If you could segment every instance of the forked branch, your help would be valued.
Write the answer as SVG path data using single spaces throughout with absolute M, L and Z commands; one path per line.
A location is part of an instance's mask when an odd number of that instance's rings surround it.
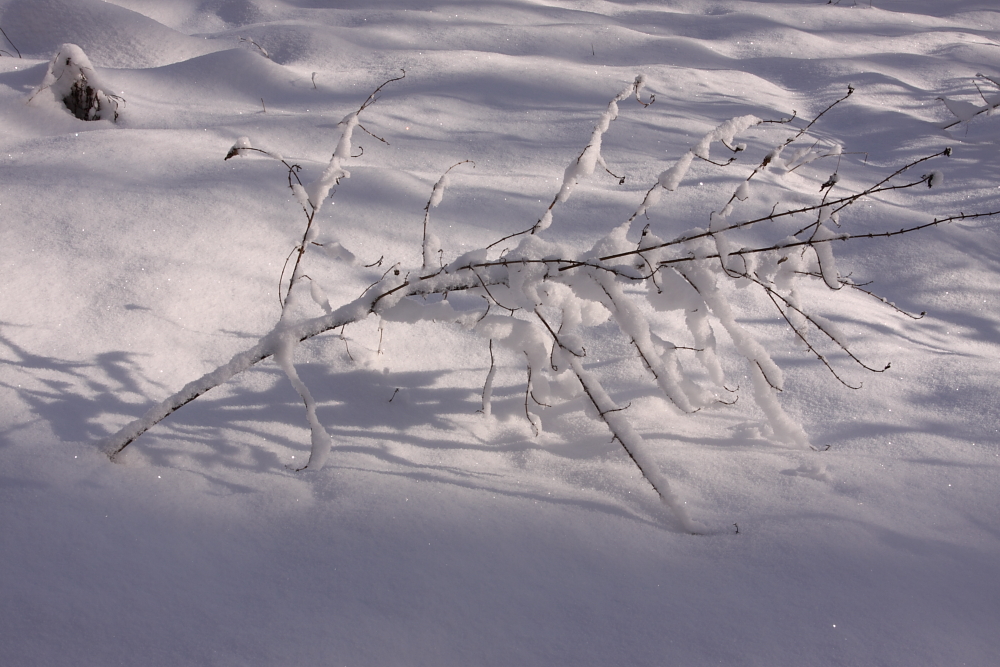
M 821 279 L 833 290 L 845 285 L 876 296 L 839 276 L 835 270 L 831 242 L 894 237 L 949 222 L 999 215 L 1000 210 L 982 213 L 959 213 L 895 231 L 835 234 L 826 224 L 836 213 L 868 196 L 937 183 L 933 174 L 905 181 L 897 177 L 916 165 L 951 153 L 950 148 L 912 161 L 858 193 L 844 195 L 836 173 L 819 187 L 818 201 L 780 212 L 777 203 L 767 215 L 728 223 L 735 202 L 746 200 L 750 181 L 765 170 L 783 148 L 802 137 L 821 117 L 854 93 L 853 88 L 765 156 L 742 182 L 719 215 L 710 216 L 710 227 L 663 241 L 645 230 L 638 244 L 627 239 L 632 220 L 652 206 L 660 190 L 677 188 L 694 158 L 709 159 L 709 145 L 719 141 L 733 153 L 745 149 L 732 141 L 738 133 L 767 121 L 744 115 L 719 125 L 658 178 L 631 219 L 598 241 L 588 254 L 537 236 L 550 227 L 553 212 L 598 165 L 610 172 L 601 153 L 601 138 L 618 115 L 618 104 L 633 94 L 646 106 L 639 96 L 644 80 L 640 76 L 611 100 L 592 131 L 589 142 L 565 170 L 560 188 L 539 220 L 526 229 L 446 263 L 429 228 L 431 209 L 441 202 L 450 171 L 471 160 L 454 163 L 436 182 L 424 210 L 420 265 L 409 267 L 389 257 L 366 266 L 384 268 L 384 273 L 352 301 L 334 310 L 313 278 L 321 275 L 310 266 L 308 277 L 303 270 L 304 255 L 317 241 L 320 208 L 335 186 L 350 175 L 341 164 L 352 156 L 351 136 L 362 112 L 377 101 L 385 86 L 406 76 L 404 72 L 378 86 L 356 110 L 341 121 L 342 133 L 328 166 L 316 181 L 304 183 L 300 166 L 240 138 L 226 157 L 259 153 L 283 163 L 288 183 L 306 217 L 302 238 L 285 259 L 292 275 L 278 277 L 283 313 L 275 327 L 251 347 L 162 401 L 102 442 L 102 449 L 115 461 L 137 437 L 184 405 L 267 358 L 276 357 L 304 402 L 315 441 L 306 469 L 319 468 L 331 443 L 317 444 L 317 433 L 327 434 L 316 418 L 316 402 L 297 374 L 291 360 L 295 344 L 329 331 L 339 331 L 342 341 L 344 327 L 376 314 L 386 321 L 456 321 L 489 341 L 490 367 L 482 391 L 482 412 L 489 417 L 497 363 L 494 341 L 525 354 L 528 362 L 523 411 L 537 434 L 541 426 L 539 409 L 583 393 L 650 485 L 688 533 L 704 532 L 674 493 L 645 442 L 591 370 L 585 367 L 587 349 L 580 330 L 601 325 L 610 316 L 667 398 L 688 414 L 712 403 L 711 393 L 680 362 L 666 332 L 662 339 L 652 328 L 648 310 L 681 310 L 695 351 L 712 385 L 726 387 L 725 375 L 715 353 L 713 326 L 721 325 L 737 354 L 748 362 L 753 396 L 774 429 L 776 438 L 806 450 L 809 436 L 782 411 L 776 396 L 783 386 L 782 373 L 764 346 L 740 324 L 723 286 L 746 280 L 760 287 L 787 324 L 842 385 L 850 386 L 806 335 L 810 326 L 825 334 L 853 360 L 871 372 L 885 371 L 863 363 L 836 334 L 836 328 L 801 305 L 791 281 L 801 275 Z M 810 238 L 787 237 L 787 230 L 749 247 L 735 247 L 725 234 L 766 222 L 781 223 L 803 212 L 814 221 L 797 232 Z M 324 310 L 323 316 L 293 321 L 297 308 L 285 308 L 304 288 L 299 280 L 309 277 L 313 298 Z M 447 296 L 461 291 L 486 300 L 486 311 L 455 311 Z M 813 145 L 800 150 L 786 165 L 825 156 Z M 521 243 L 487 259 L 489 250 L 518 235 Z M 792 250 L 809 246 L 817 254 L 798 252 Z M 493 304 L 510 315 L 493 315 Z M 757 257 L 772 252 L 781 257 Z

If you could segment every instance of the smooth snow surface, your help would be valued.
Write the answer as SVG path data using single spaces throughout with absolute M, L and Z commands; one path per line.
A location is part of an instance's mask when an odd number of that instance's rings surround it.
M 827 243 L 826 282 L 851 281 L 879 295 L 798 280 L 806 260 L 769 268 L 867 364 L 886 372 L 867 373 L 793 312 L 789 317 L 856 391 L 838 383 L 752 285 L 729 291 L 731 311 L 670 269 L 641 343 L 662 353 L 663 383 L 692 413 L 670 406 L 612 320 L 588 331 L 582 363 L 658 468 L 682 514 L 706 534 L 690 536 L 670 513 L 575 385 L 533 379 L 540 394 L 570 400 L 526 413 L 525 349 L 542 350 L 496 309 L 472 331 L 484 300 L 456 293 L 431 312 L 385 301 L 382 315 L 294 346 L 294 370 L 314 402 L 313 433 L 333 440 L 322 470 L 301 472 L 313 443 L 303 401 L 275 360 L 266 361 L 189 404 L 139 438 L 114 465 L 96 444 L 179 388 L 254 345 L 280 318 L 278 285 L 286 255 L 303 236 L 303 200 L 317 205 L 318 250 L 302 270 L 316 286 L 294 306 L 311 318 L 350 302 L 392 267 L 462 266 L 490 241 L 545 221 L 534 249 L 555 239 L 584 257 L 595 247 L 635 247 L 644 224 L 661 240 L 822 199 L 859 191 L 921 156 L 954 149 L 907 172 L 934 185 L 883 192 L 823 220 L 820 236 L 890 231 L 954 214 L 1000 210 L 1000 119 L 988 112 L 1000 89 L 1000 12 L 994 2 L 967 0 L 712 0 L 518 0 L 473 2 L 269 0 L 0 0 L 0 101 L 0 666 L 257 665 L 994 665 L 1000 650 L 1000 219 L 971 219 L 888 239 Z M 125 99 L 118 121 L 81 122 L 54 104 L 26 104 L 62 44 L 80 46 L 108 92 Z M 300 166 L 306 190 L 295 197 L 282 164 L 257 152 L 222 160 L 239 139 Z M 736 404 L 723 407 L 677 373 L 701 364 L 706 386 L 724 376 Z M 729 230 L 702 245 L 730 257 L 758 233 Z M 773 150 L 848 90 L 856 90 L 786 151 Z M 816 221 L 815 214 L 760 230 L 783 238 Z M 523 289 L 496 286 L 512 302 L 533 307 L 528 266 Z M 353 115 L 376 86 L 406 69 L 359 118 Z M 642 75 L 644 106 L 618 93 Z M 422 220 L 429 197 L 431 246 L 422 254 Z M 760 371 L 735 355 L 733 338 L 760 360 Z M 773 160 L 747 185 L 741 185 L 770 150 Z M 518 237 L 490 251 L 517 255 Z M 574 195 L 546 209 L 569 181 Z

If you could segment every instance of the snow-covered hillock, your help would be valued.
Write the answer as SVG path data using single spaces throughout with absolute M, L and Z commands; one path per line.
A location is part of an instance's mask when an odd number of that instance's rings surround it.
M 158 66 L 189 59 L 222 48 L 212 40 L 185 35 L 139 13 L 102 0 L 2 0 L 0 4 L 0 24 L 25 57 L 47 58 L 65 42 L 75 43 L 85 51 L 97 66 L 133 69 Z

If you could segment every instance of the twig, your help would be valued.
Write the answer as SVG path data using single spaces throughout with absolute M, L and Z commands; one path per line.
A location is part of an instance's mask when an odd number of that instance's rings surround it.
M 344 342 L 346 351 L 351 361 L 355 361 L 350 351 L 349 347 L 348 340 L 345 335 L 346 324 L 341 327 L 339 338 Z
M 911 313 L 898 307 L 893 303 L 871 291 L 864 289 L 864 285 L 860 285 L 844 279 L 840 277 L 839 281 L 842 285 L 864 293 L 868 295 L 901 314 L 913 320 L 920 320 L 926 315 L 926 311 L 921 311 L 917 316 Z M 810 272 L 796 272 L 801 274 L 813 277 L 822 278 L 821 274 Z
M 427 239 L 428 225 L 430 214 L 430 209 L 437 206 L 442 199 L 444 190 L 447 185 L 447 176 L 453 169 L 463 164 L 470 163 L 475 169 L 475 162 L 468 159 L 456 163 L 449 167 L 441 176 L 432 189 L 432 192 L 425 206 L 424 211 L 422 243 L 422 247 L 423 268 L 427 268 L 428 263 L 427 260 L 428 256 Z
M 978 83 L 974 81 L 974 84 L 988 106 L 978 111 L 970 117 L 966 119 L 959 118 L 953 122 L 942 127 L 942 129 L 949 129 L 952 127 L 977 116 L 995 109 L 1000 108 L 1000 103 L 991 104 L 985 97 L 979 88 Z M 980 73 L 976 73 L 976 77 L 985 78 L 995 85 L 1000 86 L 996 81 L 987 77 Z M 996 44 L 990 44 L 996 46 L 1000 46 Z
M 278 288 L 278 292 L 277 292 L 279 303 L 283 309 L 285 302 L 285 298 L 282 298 L 281 293 L 282 284 L 284 280 L 284 277 L 287 266 L 292 256 L 298 248 L 296 245 L 288 254 L 284 262 L 279 277 Z
M 815 349 L 802 332 L 792 323 L 787 314 L 780 306 L 773 292 L 761 283 L 758 283 L 764 288 L 767 295 L 789 327 L 795 334 L 807 347 L 826 367 L 835 378 L 843 385 L 851 389 L 861 389 L 862 385 L 854 386 L 848 383 L 840 377 L 827 360 L 819 351 Z
M 505 310 L 509 311 L 510 315 L 513 315 L 518 309 L 508 307 L 501 304 L 491 292 L 486 284 L 474 269 L 477 267 L 470 267 L 470 268 L 476 276 L 489 298 L 488 301 L 490 300 L 499 307 Z
M 378 100 L 377 95 L 384 87 L 390 83 L 404 79 L 406 75 L 405 69 L 401 68 L 402 75 L 397 77 L 391 78 L 385 81 L 375 89 L 361 105 L 356 113 L 358 115 Z
M 531 397 L 532 391 L 532 367 L 531 369 L 530 358 L 527 365 L 527 379 L 525 391 L 524 406 L 525 415 L 534 432 L 535 438 L 539 435 L 541 430 L 538 424 L 539 418 L 531 413 L 529 409 L 529 397 Z
M 797 118 L 797 111 L 793 109 L 792 115 L 789 117 L 784 119 L 770 120 L 763 120 L 761 124 L 788 124 Z
M 600 163 L 612 176 L 619 179 L 619 184 L 624 183 L 624 177 L 619 177 L 611 172 L 600 153 L 601 138 L 612 121 L 617 119 L 617 102 L 622 101 L 634 92 L 636 100 L 644 107 L 648 107 L 656 100 L 652 95 L 648 104 L 640 99 L 639 92 L 644 83 L 644 78 L 640 76 L 627 88 L 619 93 L 609 104 L 608 110 L 603 114 L 601 120 L 594 129 L 589 142 L 566 171 L 561 186 L 541 218 L 530 228 L 503 237 L 486 246 L 488 250 L 512 238 L 523 235 L 533 235 L 544 229 L 551 223 L 553 210 L 558 203 L 566 200 L 582 175 L 588 175 L 588 172 L 581 174 L 573 170 L 574 165 L 578 167 L 585 164 L 584 159 L 586 157 L 591 160 L 588 170 Z
M 358 127 L 372 137 L 385 144 L 390 145 L 388 141 L 382 137 L 376 135 L 369 131 L 369 130 L 359 123 Z M 358 156 L 351 156 L 354 157 L 360 157 Z
M 741 277 L 747 278 L 764 289 L 770 297 L 779 299 L 789 308 L 797 312 L 818 330 L 826 335 L 852 359 L 863 368 L 874 373 L 882 373 L 890 368 L 891 364 L 887 363 L 884 367 L 880 369 L 869 366 L 863 362 L 820 323 L 814 318 L 777 291 L 765 283 L 756 275 L 743 274 Z M 789 325 L 806 344 L 827 366 L 833 373 L 833 370 L 822 356 L 818 353 L 792 324 L 779 308 Z M 841 380 L 843 384 L 853 389 L 860 388 L 852 386 Z M 840 380 L 839 376 L 834 372 L 835 377 Z
M 252 46 L 257 48 L 259 51 L 265 58 L 270 59 L 269 53 L 259 44 L 252 39 L 243 37 L 239 37 L 239 43 L 246 43 Z
M 482 407 L 481 412 L 488 418 L 491 414 L 491 401 L 493 382 L 496 370 L 493 348 L 493 339 L 491 338 L 489 342 L 490 362 L 490 368 L 483 386 L 482 397 Z
M 4 37 L 11 45 L 17 53 L 19 58 L 24 59 L 20 52 L 18 48 L 10 39 L 6 32 L 0 26 L 0 33 L 2 33 Z
M 701 160 L 709 163 L 715 166 L 722 167 L 728 166 L 735 161 L 736 157 L 730 157 L 727 161 L 723 163 L 714 161 L 708 158 L 695 154 L 695 157 Z

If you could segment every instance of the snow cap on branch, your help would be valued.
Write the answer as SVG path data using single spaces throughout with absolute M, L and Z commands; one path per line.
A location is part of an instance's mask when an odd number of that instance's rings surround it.
M 752 115 L 746 115 L 733 118 L 721 124 L 702 138 L 691 150 L 696 156 L 708 160 L 710 156 L 710 144 L 716 141 L 720 141 L 728 145 L 732 143 L 735 136 L 749 128 L 762 122 L 760 118 Z

